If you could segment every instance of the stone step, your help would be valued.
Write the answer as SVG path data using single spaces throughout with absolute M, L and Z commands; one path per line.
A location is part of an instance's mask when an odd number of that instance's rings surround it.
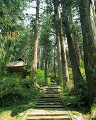
M 50 97 L 43 97 L 38 101 L 61 101 L 60 97 L 56 98 L 54 97 L 48 98 Z
M 64 108 L 64 106 L 62 105 L 37 105 L 33 108 Z
M 47 91 L 58 92 L 58 89 L 46 89 L 46 93 Z
M 58 88 L 56 87 L 52 87 L 50 88 L 46 88 L 46 92 L 48 90 L 52 91 L 50 90 L 57 91 L 58 91 Z
M 26 119 L 28 120 L 70 120 L 70 117 L 68 116 L 38 116 L 34 117 L 33 115 L 33 117 L 31 116 Z
M 59 89 L 56 87 L 51 86 L 47 88 L 45 89 Z
M 67 111 L 62 111 L 56 110 L 58 111 L 54 110 L 55 111 L 49 110 L 50 111 L 46 110 L 40 110 L 36 109 L 35 111 L 30 112 L 28 116 L 66 116 L 64 115 L 69 116 Z
M 54 95 L 56 91 L 59 95 L 59 93 L 57 89 L 55 90 L 51 89 L 53 90 L 46 90 L 46 92 L 52 92 Z
M 35 105 L 62 105 L 62 102 L 46 102 L 48 103 L 44 102 L 44 103 L 39 102 Z
M 57 86 L 55 83 L 51 83 L 51 86 L 56 86 L 57 88 Z
M 63 105 L 62 101 L 58 100 L 59 101 L 53 101 L 49 100 L 51 101 L 38 101 L 37 105 L 39 103 L 43 104 L 41 103 L 55 103 L 53 104 L 57 103 L 60 104 L 58 103 L 62 103 Z
M 57 89 L 55 90 L 51 89 L 53 90 L 46 90 L 47 95 L 49 91 L 49 94 L 58 94 L 56 93 L 60 94 L 59 93 Z
M 52 83 L 50 87 L 56 87 L 58 86 L 54 84 L 53 86 Z
M 46 90 L 46 94 L 55 94 L 59 94 L 59 92 L 54 90 Z M 49 92 L 50 93 L 48 93 L 48 92 Z
M 50 80 L 50 82 L 56 82 L 54 80 Z
M 58 94 L 58 92 L 50 91 L 46 91 L 47 94 Z
M 51 85 L 56 85 L 56 83 L 52 82 L 51 81 Z
M 45 103 L 56 102 L 63 102 L 60 100 L 53 100 L 55 101 L 51 100 L 44 100 L 46 101 L 42 100 L 37 101 L 40 103 Z
M 61 96 L 58 94 L 44 94 L 43 97 L 49 97 L 47 98 L 51 97 L 54 98 L 52 97 L 56 97 L 56 98 Z

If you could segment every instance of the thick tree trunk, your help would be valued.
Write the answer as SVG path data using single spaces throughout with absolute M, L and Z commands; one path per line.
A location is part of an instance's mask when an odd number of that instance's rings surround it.
M 92 29 L 94 36 L 94 43 L 96 49 L 96 19 L 95 6 L 95 0 L 91 0 L 90 3 L 90 17 Z
M 76 30 L 74 28 L 72 31 L 72 41 L 73 39 L 74 48 L 75 50 L 78 63 L 79 64 L 82 60 L 79 46 L 79 42 L 78 39 L 79 41 L 78 37 L 79 38 L 76 34 Z M 72 12 L 70 11 L 72 11 L 71 8 L 72 7 L 69 7 L 67 12 L 70 26 L 72 26 L 73 22 L 74 24 L 73 19 Z
M 48 80 L 48 58 L 47 55 L 48 57 L 47 48 L 47 43 L 45 41 L 45 81 L 47 84 Z
M 40 69 L 43 70 L 44 70 L 44 51 L 42 47 L 41 53 L 42 51 L 41 58 L 41 64 Z
M 60 39 L 59 34 L 56 34 L 57 47 L 57 51 L 58 61 L 58 81 L 57 82 L 59 86 L 62 82 L 62 69 L 61 56 L 61 50 Z
M 63 87 L 65 87 L 65 86 L 69 80 L 68 68 L 67 64 L 66 53 L 64 43 L 64 37 L 63 32 L 62 23 L 60 19 L 61 19 L 60 14 L 60 10 L 59 5 L 57 0 L 57 2 L 54 0 L 53 1 L 54 5 L 54 9 L 56 22 L 55 25 L 56 23 L 56 31 L 58 35 L 59 33 L 60 38 L 61 50 L 61 54 L 62 68 L 62 73 L 63 83 Z
M 61 58 L 62 62 L 62 69 L 63 83 L 63 87 L 65 87 L 65 86 L 69 81 L 69 77 L 68 68 L 66 55 L 65 44 L 63 32 L 63 29 L 61 19 L 60 21 L 60 30 L 61 30 L 59 34 L 60 34 L 60 38 L 61 48 L 61 56 L 62 60 Z M 59 18 L 61 18 L 60 15 Z
M 56 78 L 56 51 L 55 50 L 56 48 L 54 46 L 54 78 Z
M 38 39 L 38 31 L 39 17 L 39 0 L 37 0 L 36 3 L 37 4 L 36 11 L 36 18 L 35 31 L 35 35 L 34 46 L 33 50 L 34 48 L 33 55 L 33 65 L 32 69 L 33 73 L 32 72 L 33 76 L 33 79 L 35 83 L 36 81 L 36 77 L 37 63 L 37 53 Z
M 94 34 L 91 22 L 92 22 L 90 18 L 90 1 L 88 0 L 83 0 L 83 1 L 81 0 L 80 3 L 80 17 L 82 29 L 83 39 L 84 56 L 85 69 L 87 84 L 88 94 L 89 106 L 91 106 L 94 100 L 94 97 L 96 97 L 96 51 L 95 42 L 95 38 L 96 36 L 93 36 L 96 34 Z
M 41 69 L 41 51 L 42 51 L 40 46 L 39 58 L 39 69 Z
M 79 67 L 77 60 L 76 54 L 72 40 L 71 33 L 68 20 L 66 9 L 65 5 L 65 1 L 63 1 L 61 0 L 62 9 L 63 15 L 63 20 L 62 21 L 65 28 L 66 35 L 67 37 L 67 41 L 69 50 L 69 54 L 72 68 L 73 76 L 74 83 L 74 87 L 75 91 L 77 91 L 79 87 L 79 84 L 78 83 L 83 80 Z
M 73 41 L 73 42 L 76 54 L 78 63 L 79 64 L 82 60 L 80 51 L 78 38 L 75 33 L 74 31 L 72 35 Z

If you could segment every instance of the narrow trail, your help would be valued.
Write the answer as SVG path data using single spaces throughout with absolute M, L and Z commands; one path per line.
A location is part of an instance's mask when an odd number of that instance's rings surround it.
M 51 84 L 51 86 L 46 88 L 46 92 L 40 99 L 37 103 L 34 108 L 35 109 L 31 111 L 27 116 L 26 120 L 71 120 L 70 116 L 67 110 L 65 109 L 64 108 L 64 107 L 60 98 L 60 96 L 58 92 L 58 89 L 54 81 L 52 79 Z

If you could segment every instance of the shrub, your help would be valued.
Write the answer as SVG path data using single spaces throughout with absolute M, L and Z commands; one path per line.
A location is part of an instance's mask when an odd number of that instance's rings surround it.
M 3 77 L 3 78 L 0 85 L 0 99 L 1 103 L 0 101 L 0 106 L 5 106 L 16 105 L 22 103 L 20 102 L 21 100 L 23 104 L 24 101 L 26 101 L 33 98 L 38 97 L 36 96 L 40 94 L 39 93 L 38 89 L 31 83 L 31 78 L 28 76 L 27 75 L 25 79 L 24 79 L 20 77 L 17 76 L 17 75 L 13 75 L 10 77 L 11 76 L 7 77 L 8 76 Z
M 49 77 L 53 79 L 54 79 L 54 73 L 49 73 Z M 58 75 L 56 72 L 56 77 L 57 79 Z
M 43 71 L 39 69 L 38 68 L 36 76 L 37 82 L 39 85 L 46 85 L 45 81 L 44 72 L 45 71 Z

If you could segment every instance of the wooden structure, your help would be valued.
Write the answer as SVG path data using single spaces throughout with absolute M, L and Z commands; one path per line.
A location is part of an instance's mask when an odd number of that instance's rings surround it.
M 20 59 L 17 61 L 13 62 L 6 65 L 8 72 L 12 74 L 16 73 L 18 75 L 22 76 L 23 78 L 27 77 L 25 76 L 31 73 L 29 72 L 28 72 L 26 68 L 27 64 L 26 64 Z

